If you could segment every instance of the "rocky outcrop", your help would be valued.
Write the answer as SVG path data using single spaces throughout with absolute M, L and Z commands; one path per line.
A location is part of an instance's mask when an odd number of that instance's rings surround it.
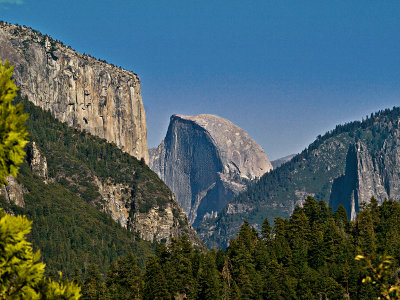
M 386 139 L 380 149 L 369 149 L 367 145 L 361 141 L 350 146 L 346 159 L 346 170 L 344 175 L 336 179 L 333 183 L 330 204 L 335 210 L 340 204 L 344 206 L 351 220 L 355 219 L 356 215 L 362 202 L 369 203 L 371 198 L 374 197 L 378 200 L 378 203 L 382 203 L 384 199 L 389 199 L 400 200 L 400 174 L 398 171 L 400 168 L 400 131 L 397 127 Z
M 127 207 L 128 201 L 127 201 L 130 197 L 131 191 L 130 186 L 119 183 L 104 183 L 95 176 L 94 176 L 94 182 L 97 186 L 102 200 L 104 204 L 104 210 L 109 214 L 110 214 L 114 221 L 118 222 L 122 227 L 127 228 L 128 224 L 129 216 L 129 204 Z
M 8 176 L 6 179 L 7 183 L 6 185 L 0 188 L 0 195 L 4 197 L 5 198 L 7 202 L 12 203 L 18 206 L 23 207 L 25 206 L 24 197 L 24 193 L 28 192 L 27 191 L 24 186 L 17 181 L 14 176 Z
M 145 213 L 135 212 L 132 222 L 132 227 L 133 231 L 138 232 L 141 238 L 145 240 L 151 241 L 155 240 L 159 242 L 165 242 L 169 243 L 171 237 L 179 237 L 183 235 L 187 235 L 190 241 L 196 246 L 200 248 L 204 247 L 193 228 L 189 225 L 179 221 L 180 220 L 187 220 L 187 218 L 181 207 L 172 202 L 163 209 L 156 207 L 151 208 L 149 212 Z
M 148 163 L 147 132 L 146 118 L 141 96 L 141 89 L 139 77 L 135 74 L 85 55 L 80 54 L 58 42 L 31 29 L 0 22 L 0 58 L 9 60 L 15 66 L 14 77 L 22 95 L 26 95 L 30 101 L 44 109 L 51 111 L 54 116 L 61 121 L 114 143 L 124 151 L 139 159 L 143 158 Z
M 110 182 L 104 183 L 94 175 L 94 182 L 98 187 L 104 209 L 117 222 L 123 227 L 138 233 L 141 238 L 148 241 L 166 242 L 169 243 L 171 237 L 179 237 L 183 235 L 187 235 L 192 243 L 199 247 L 203 247 L 196 234 L 193 228 L 188 224 L 186 215 L 173 198 L 163 207 L 155 206 L 151 207 L 149 211 L 143 212 L 136 208 L 140 206 L 140 202 L 132 197 L 133 191 L 131 187 L 123 184 Z
M 247 135 L 247 133 L 226 119 L 212 115 L 202 114 L 195 116 L 172 115 L 167 134 L 164 140 L 157 149 L 150 149 L 150 166 L 171 189 L 174 193 L 178 202 L 188 216 L 189 220 L 194 226 L 205 217 L 215 216 L 230 199 L 244 189 L 247 183 L 260 177 L 273 168 L 261 147 Z
M 47 163 L 46 157 L 41 154 L 35 142 L 31 142 L 27 147 L 27 153 L 26 157 L 27 161 L 31 168 L 33 174 L 37 176 L 42 178 L 45 183 L 49 182 Z M 7 183 L 6 185 L 0 188 L 0 193 L 9 203 L 13 203 L 18 206 L 23 207 L 25 206 L 24 198 L 24 194 L 28 192 L 24 186 L 18 182 L 16 178 L 12 176 L 8 176 L 6 179 Z
M 33 142 L 28 146 L 27 151 L 27 160 L 32 170 L 33 174 L 34 174 L 42 178 L 47 182 L 48 178 L 48 172 L 47 161 L 46 157 L 41 154 L 35 142 Z

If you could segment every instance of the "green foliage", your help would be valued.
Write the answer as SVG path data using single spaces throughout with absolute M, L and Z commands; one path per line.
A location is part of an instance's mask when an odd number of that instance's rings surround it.
M 25 240 L 25 236 L 31 232 L 31 222 L 22 216 L 14 216 L 6 215 L 0 211 L 1 216 L 0 221 L 0 298 L 15 299 L 80 299 L 80 287 L 71 282 L 60 280 L 57 282 L 43 278 L 45 265 L 39 261 L 40 257 L 39 251 L 34 254 L 31 244 Z
M 375 287 L 380 290 L 381 297 L 378 297 L 378 299 L 400 299 L 400 280 L 398 276 L 398 270 L 394 269 L 396 263 L 393 257 L 384 255 L 378 258 L 377 260 L 372 257 L 367 257 L 363 255 L 357 255 L 355 259 L 363 263 L 363 268 L 367 274 L 362 280 L 362 284 L 369 284 Z
M 397 273 L 399 269 L 398 240 L 394 242 L 391 239 L 400 228 L 400 203 L 389 199 L 379 206 L 373 201 L 364 208 L 355 221 L 348 222 L 342 209 L 334 212 L 324 203 L 309 196 L 302 207 L 296 207 L 289 219 L 276 218 L 273 227 L 265 219 L 261 235 L 245 220 L 241 228 L 226 250 L 213 250 L 203 253 L 197 252 L 185 238 L 173 240 L 169 246 L 159 245 L 155 255 L 148 259 L 145 274 L 141 277 L 144 282 L 143 299 L 307 299 L 398 299 L 399 281 Z M 376 246 L 368 249 L 372 256 L 357 256 L 361 263 L 353 258 L 364 249 L 359 247 L 368 241 Z M 125 261 L 135 270 L 135 260 L 126 258 L 120 261 Z M 105 279 L 106 288 L 111 291 L 110 279 Z M 372 226 L 368 214 L 378 221 Z M 141 282 L 137 272 L 136 283 Z M 121 288 L 126 285 L 121 282 Z
M 171 298 L 168 289 L 167 281 L 165 277 L 158 258 L 156 257 L 150 257 L 147 262 L 146 267 L 146 272 L 144 278 L 145 285 L 144 292 L 144 299 L 152 300 L 169 299 Z
M 137 265 L 136 258 L 132 252 L 128 255 L 123 257 L 118 258 L 116 262 L 113 263 L 110 269 L 107 274 L 107 282 L 108 292 L 116 299 L 142 299 L 143 287 L 141 273 L 141 269 Z
M 31 231 L 31 223 L 25 217 L 21 216 L 16 217 L 7 215 L 3 215 L 0 221 L 0 289 L 0 294 L 2 297 L 27 298 L 39 298 L 38 285 L 43 278 L 45 264 L 38 262 L 41 256 L 39 252 L 34 253 L 30 243 L 25 240 L 25 236 Z
M 25 156 L 24 147 L 28 141 L 27 140 L 28 134 L 25 125 L 28 115 L 23 113 L 23 107 L 21 103 L 15 106 L 12 103 L 17 94 L 17 89 L 12 78 L 14 67 L 9 65 L 7 60 L 3 63 L 0 58 L 0 185 L 6 184 L 6 176 L 10 175 L 17 176 L 18 171 L 18 167 L 22 162 Z

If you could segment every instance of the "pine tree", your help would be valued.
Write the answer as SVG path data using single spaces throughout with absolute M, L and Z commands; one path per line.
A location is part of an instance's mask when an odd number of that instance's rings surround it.
M 92 299 L 90 300 L 101 299 L 106 298 L 106 288 L 101 274 L 97 265 L 93 264 L 89 264 L 85 276 L 84 285 L 82 286 L 83 296 L 84 299 Z
M 151 257 L 147 260 L 146 267 L 146 271 L 144 277 L 145 286 L 144 289 L 144 299 L 152 300 L 171 299 L 168 289 L 167 282 L 157 257 Z
M 211 251 L 205 255 L 202 261 L 199 273 L 199 281 L 198 279 L 199 289 L 197 298 L 202 299 L 221 299 L 221 286 L 220 277 L 218 271 L 216 267 L 215 258 L 215 252 Z
M 119 299 L 141 299 L 143 286 L 142 286 L 141 269 L 137 265 L 137 261 L 135 256 L 132 253 L 126 256 L 118 258 L 112 265 L 110 269 L 107 274 L 107 279 L 106 284 L 109 291 L 114 298 Z
M 272 229 L 269 223 L 268 218 L 265 218 L 262 225 L 261 230 L 261 235 L 263 239 L 267 242 L 269 242 L 271 240 L 272 234 Z
M 374 226 L 372 216 L 370 210 L 366 208 L 359 212 L 356 219 L 358 232 L 358 244 L 361 249 L 362 253 L 368 255 L 372 255 L 375 251 L 375 237 Z
M 228 255 L 226 255 L 225 258 L 224 264 L 222 270 L 223 288 L 222 295 L 222 299 L 227 300 L 231 298 L 232 290 L 232 284 L 233 284 L 231 272 L 231 264 Z
M 348 230 L 348 225 L 349 221 L 348 220 L 348 216 L 345 209 L 342 205 L 339 205 L 337 209 L 334 214 L 334 218 L 337 225 L 341 228 Z

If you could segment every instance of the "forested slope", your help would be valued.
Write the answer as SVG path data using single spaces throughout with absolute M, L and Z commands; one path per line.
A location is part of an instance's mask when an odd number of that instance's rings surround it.
M 138 258 L 139 265 L 143 266 L 147 256 L 154 251 L 154 245 L 151 241 L 159 241 L 166 242 L 172 236 L 188 235 L 195 244 L 200 245 L 198 237 L 188 223 L 184 214 L 173 198 L 172 194 L 166 185 L 141 161 L 123 152 L 114 145 L 92 135 L 70 127 L 54 119 L 50 113 L 46 112 L 24 99 L 19 98 L 16 102 L 23 101 L 24 110 L 30 114 L 27 124 L 31 142 L 35 141 L 42 155 L 47 159 L 48 171 L 48 180 L 35 175 L 27 161 L 22 164 L 17 180 L 23 187 L 25 205 L 21 207 L 1 197 L 1 206 L 10 212 L 26 215 L 33 223 L 31 238 L 35 248 L 41 250 L 44 261 L 48 264 L 47 270 L 52 272 L 63 271 L 68 275 L 85 270 L 90 263 L 98 264 L 103 272 L 119 256 L 134 252 Z M 151 212 L 158 214 L 158 223 L 153 224 L 153 231 L 146 231 L 145 217 Z M 125 212 L 127 213 L 126 224 L 112 219 Z M 164 218 L 170 223 L 170 227 L 163 229 Z M 165 231 L 157 230 L 157 224 Z M 150 242 L 142 240 L 146 237 Z
M 85 299 L 106 299 L 110 296 L 123 299 L 129 295 L 130 299 L 307 299 L 381 299 L 390 294 L 391 299 L 398 299 L 400 293 L 398 277 L 398 263 L 400 259 L 400 203 L 390 200 L 384 202 L 379 206 L 375 198 L 359 212 L 355 221 L 349 221 L 344 209 L 341 205 L 334 214 L 325 201 L 317 201 L 311 197 L 305 200 L 303 207 L 296 207 L 289 219 L 275 218 L 272 228 L 266 219 L 263 223 L 260 234 L 246 222 L 242 224 L 237 235 L 226 250 L 211 250 L 205 253 L 195 250 L 186 239 L 174 240 L 169 248 L 162 246 L 158 247 L 155 256 L 148 259 L 144 274 L 138 271 L 132 258 L 120 258 L 110 271 L 105 281 L 95 275 L 84 278 L 83 291 Z
M 278 216 L 287 218 L 295 207 L 303 202 L 308 195 L 314 196 L 318 200 L 323 200 L 329 204 L 333 182 L 345 174 L 346 158 L 350 147 L 354 147 L 355 143 L 362 142 L 372 156 L 389 143 L 395 145 L 392 141 L 398 139 L 398 135 L 400 112 L 400 108 L 392 108 L 373 114 L 362 121 L 356 121 L 343 125 L 339 125 L 333 130 L 318 138 L 306 149 L 296 156 L 290 161 L 273 171 L 264 175 L 258 182 L 249 186 L 247 190 L 232 200 L 217 218 L 205 220 L 197 229 L 201 238 L 209 247 L 227 246 L 229 239 L 233 237 L 239 229 L 243 219 L 247 220 L 259 230 L 265 216 L 271 221 Z M 389 148 L 385 151 L 393 156 L 397 153 L 398 147 Z M 389 196 L 397 198 L 395 194 Z M 378 199 L 380 203 L 384 199 Z

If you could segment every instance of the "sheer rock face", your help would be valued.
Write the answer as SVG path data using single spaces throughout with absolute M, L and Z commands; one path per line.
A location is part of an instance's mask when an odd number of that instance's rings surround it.
M 116 67 L 88 56 L 80 54 L 56 41 L 33 30 L 14 25 L 0 23 L 0 58 L 9 60 L 15 66 L 14 77 L 22 95 L 26 95 L 30 101 L 46 110 L 50 110 L 55 117 L 70 126 L 74 126 L 114 143 L 124 151 L 139 159 L 143 158 L 148 163 L 147 132 L 146 118 L 141 96 L 140 80 L 136 74 Z
M 164 140 L 157 149 L 150 149 L 150 166 L 171 189 L 188 217 L 191 223 L 195 225 L 205 217 L 214 215 L 234 196 L 245 188 L 245 184 L 252 180 L 256 179 L 272 169 L 271 164 L 261 147 L 250 138 L 247 133 L 226 119 L 212 115 L 203 114 L 195 116 L 172 115 L 167 134 Z
M 33 143 L 28 146 L 27 153 L 27 160 L 34 174 L 45 179 L 46 183 L 48 179 L 48 172 L 47 161 L 46 157 L 41 154 L 35 142 L 31 142 Z
M 371 151 L 364 143 L 360 141 L 354 144 L 349 148 L 346 160 L 346 170 L 344 175 L 336 179 L 333 184 L 330 202 L 335 210 L 340 204 L 344 206 L 352 221 L 354 220 L 362 202 L 369 203 L 371 198 L 374 197 L 381 203 L 386 199 L 400 200 L 400 130 L 396 129 L 385 141 L 380 149 Z

